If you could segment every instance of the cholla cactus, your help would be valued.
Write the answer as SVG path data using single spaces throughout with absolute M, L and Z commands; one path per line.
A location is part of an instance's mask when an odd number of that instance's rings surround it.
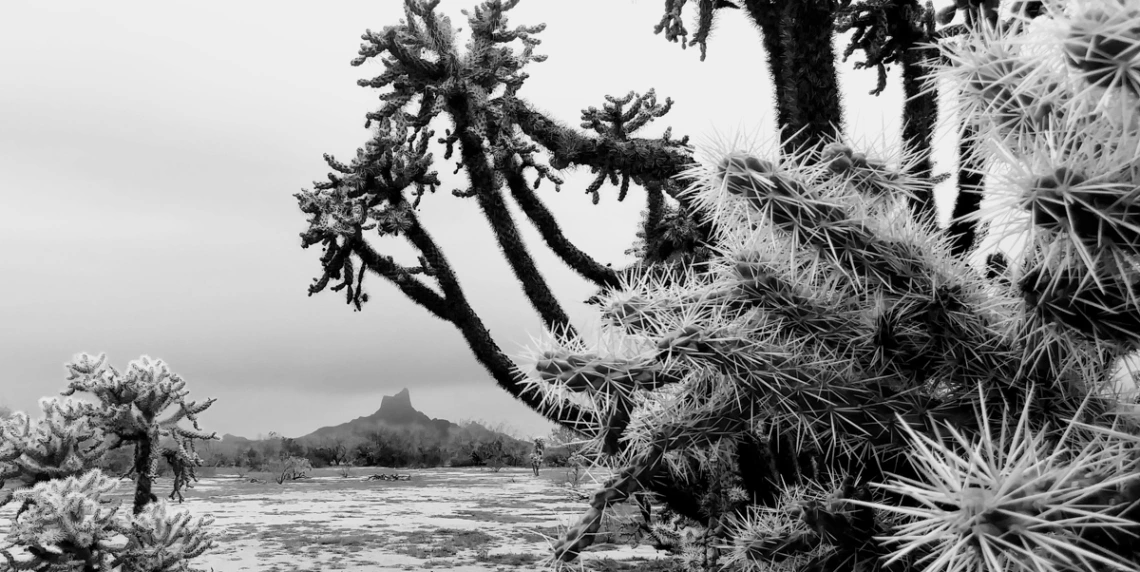
M 189 561 L 210 547 L 213 541 L 203 527 L 213 520 L 207 517 L 192 522 L 189 513 L 171 513 L 151 492 L 159 455 L 160 438 L 172 438 L 174 445 L 161 450 L 176 472 L 174 496 L 181 497 L 178 489 L 194 478 L 193 467 L 202 464 L 193 448 L 193 440 L 215 437 L 200 430 L 196 416 L 212 404 L 212 399 L 200 404 L 186 401 L 185 382 L 160 362 L 145 358 L 131 363 L 126 376 L 105 365 L 105 359 L 84 354 L 68 365 L 71 383 L 64 396 L 80 391 L 93 393 L 98 403 L 45 399 L 40 402 L 45 416 L 34 422 L 22 412 L 0 422 L 0 480 L 14 478 L 0 505 L 14 498 L 22 502 L 7 539 L 11 545 L 0 548 L 0 571 L 29 569 L 59 571 L 119 570 L 123 572 L 188 571 Z M 118 505 L 107 507 L 104 496 L 116 489 L 118 482 L 93 469 L 109 449 L 127 444 L 135 445 L 135 487 L 133 514 L 120 515 Z M 165 418 L 159 418 L 171 405 L 179 408 Z M 190 419 L 193 429 L 178 426 L 183 419 Z
M 41 399 L 40 404 L 45 416 L 33 421 L 25 412 L 17 412 L 5 420 L 0 420 L 0 487 L 8 479 L 15 485 L 0 495 L 0 506 L 9 502 L 17 488 L 33 486 L 37 483 L 78 475 L 96 466 L 108 449 L 102 428 L 90 415 L 93 409 L 90 404 L 54 399 Z
M 25 505 L 6 539 L 13 546 L 23 546 L 32 562 L 22 562 L 6 549 L 3 553 L 9 569 L 38 569 L 44 562 L 56 570 L 81 569 L 103 569 L 108 562 L 115 545 L 114 538 L 124 530 L 127 524 L 117 514 L 119 506 L 105 506 L 104 496 L 114 491 L 118 481 L 107 477 L 97 470 L 92 470 L 80 477 L 71 477 L 44 482 L 33 487 L 16 492 L 14 497 Z
M 190 560 L 199 556 L 214 545 L 214 536 L 205 528 L 213 522 L 213 518 L 207 515 L 194 519 L 187 510 L 169 510 L 169 506 L 164 500 L 149 504 L 141 513 L 134 516 L 128 536 L 131 540 L 117 560 L 123 564 L 123 572 L 188 572 L 196 570 L 190 566 Z
M 687 192 L 717 230 L 714 260 L 680 279 L 627 275 L 621 287 L 599 296 L 605 322 L 598 342 L 554 338 L 538 346 L 531 388 L 552 404 L 572 397 L 600 422 L 594 447 L 610 455 L 618 473 L 593 497 L 589 511 L 554 548 L 555 562 L 572 562 L 590 543 L 610 505 L 630 499 L 663 469 L 697 483 L 701 467 L 724 466 L 738 477 L 751 506 L 727 508 L 701 522 L 716 551 L 686 558 L 689 565 L 754 570 L 1136 570 L 1140 565 L 1140 423 L 1132 399 L 1117 393 L 1122 362 L 1140 348 L 1140 107 L 1135 88 L 1140 50 L 1139 0 L 1045 1 L 1039 17 L 991 18 L 945 46 L 939 78 L 957 87 L 974 142 L 988 152 L 988 206 L 977 213 L 990 234 L 966 260 L 952 255 L 947 239 L 912 214 L 905 200 L 928 192 L 929 180 L 908 174 L 915 157 L 877 158 L 847 141 L 793 155 L 709 148 L 690 174 L 698 181 Z M 1007 271 L 982 266 L 981 259 L 998 260 L 994 249 L 1006 250 Z
M 114 438 L 113 446 L 135 445 L 134 472 L 138 475 L 134 508 L 136 515 L 154 498 L 151 489 L 160 459 L 164 454 L 177 471 L 176 481 L 180 486 L 194 480 L 193 468 L 203 464 L 194 447 L 194 440 L 217 439 L 216 434 L 203 432 L 198 425 L 197 415 L 209 408 L 216 399 L 209 399 L 201 403 L 187 401 L 186 381 L 170 370 L 162 360 L 152 360 L 146 356 L 129 363 L 125 375 L 108 365 L 104 354 L 96 357 L 81 353 L 72 363 L 67 364 L 70 384 L 64 395 L 85 392 L 92 394 L 102 403 L 97 413 L 110 437 Z M 159 446 L 162 438 L 172 439 L 175 446 L 164 449 Z M 179 425 L 184 419 L 190 422 L 190 428 Z
M 213 539 L 203 528 L 213 520 L 209 516 L 193 520 L 187 512 L 167 512 L 165 502 L 152 503 L 140 514 L 133 516 L 120 512 L 120 505 L 103 498 L 117 489 L 118 480 L 106 476 L 98 470 L 92 470 L 79 477 L 51 480 L 14 494 L 24 505 L 6 539 L 9 545 L 0 550 L 0 570 L 45 570 L 53 572 L 74 571 L 121 570 L 125 572 L 190 572 L 189 560 L 200 555 L 213 545 Z

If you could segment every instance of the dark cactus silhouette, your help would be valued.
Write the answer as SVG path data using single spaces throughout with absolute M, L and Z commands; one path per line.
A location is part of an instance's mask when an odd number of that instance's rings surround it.
M 358 83 L 367 88 L 386 89 L 381 108 L 366 115 L 375 136 L 347 163 L 326 157 L 333 172 L 312 190 L 297 195 L 302 211 L 312 216 L 302 246 L 322 245 L 322 274 L 310 288 L 311 295 L 331 287 L 358 310 L 369 298 L 361 286 L 366 277 L 381 277 L 436 317 L 456 325 L 478 359 L 502 388 L 552 419 L 586 432 L 589 426 L 574 407 L 552 407 L 520 393 L 522 377 L 468 303 L 458 277 L 416 214 L 424 195 L 440 185 L 429 148 L 435 135 L 430 122 L 440 117 L 453 125 L 440 140 L 448 160 L 455 152 L 470 186 L 452 195 L 476 199 L 526 297 L 551 331 L 573 332 L 573 327 L 536 266 L 505 203 L 507 194 L 539 231 L 546 245 L 581 276 L 606 290 L 617 286 L 623 276 L 647 272 L 655 262 L 699 263 L 713 228 L 694 217 L 694 207 L 681 191 L 686 183 L 678 177 L 694 160 L 687 138 L 638 138 L 634 133 L 669 111 L 673 100 L 659 102 L 653 90 L 607 98 L 601 109 L 590 107 L 582 113 L 581 132 L 543 114 L 518 94 L 526 79 L 525 66 L 546 59 L 534 53 L 543 25 L 509 27 L 505 15 L 518 1 L 484 2 L 467 16 L 473 40 L 465 49 L 455 43 L 450 19 L 437 11 L 438 2 L 407 0 L 404 23 L 364 34 L 365 43 L 353 65 L 381 58 L 386 71 Z M 697 1 L 698 26 L 692 40 L 682 22 L 685 1 L 670 0 L 657 31 L 684 45 L 699 44 L 704 55 L 709 28 L 721 10 L 732 9 L 751 19 L 759 29 L 776 90 L 776 112 L 787 152 L 821 148 L 841 134 L 842 109 L 832 44 L 836 30 L 855 29 L 859 33 L 844 55 L 862 50 L 885 83 L 884 66 L 901 60 L 906 65 L 908 86 L 921 96 L 905 108 L 906 137 L 918 172 L 929 177 L 929 136 L 937 110 L 921 76 L 928 50 L 916 56 L 907 49 L 930 38 L 932 10 L 917 3 L 847 2 Z M 597 175 L 586 190 L 596 204 L 607 181 L 618 189 L 618 200 L 625 200 L 632 185 L 643 188 L 647 207 L 636 250 L 642 261 L 621 271 L 595 260 L 569 241 L 537 194 L 543 179 L 558 188 L 563 182 L 557 170 L 573 166 L 587 167 Z M 417 263 L 398 263 L 364 239 L 365 234 L 403 238 L 419 252 Z M 931 210 L 931 197 L 915 197 L 916 208 Z
M 763 157 L 728 149 L 693 149 L 683 137 L 639 138 L 635 132 L 670 109 L 652 90 L 613 98 L 583 113 L 580 131 L 544 115 L 520 95 L 543 26 L 510 28 L 504 16 L 518 1 L 485 1 L 466 16 L 472 39 L 462 50 L 437 2 L 407 0 L 402 23 L 369 33 L 354 65 L 380 58 L 386 70 L 360 85 L 383 89 L 383 107 L 367 116 L 375 134 L 349 163 L 326 157 L 335 173 L 296 198 L 310 218 L 302 246 L 322 245 L 322 272 L 309 293 L 332 287 L 360 310 L 364 277 L 380 276 L 439 319 L 452 322 L 499 385 L 544 415 L 590 439 L 592 456 L 618 472 L 593 497 L 586 515 L 555 545 L 554 562 L 571 562 L 588 546 L 614 503 L 636 500 L 652 537 L 674 537 L 691 569 L 820 570 L 1127 570 L 1140 563 L 1130 542 L 1140 520 L 1139 421 L 1127 412 L 1131 402 L 1111 391 L 1122 363 L 1140 345 L 1136 258 L 1140 251 L 1136 160 L 1136 2 L 1091 3 L 960 1 L 942 11 L 913 0 L 693 0 L 668 0 L 657 33 L 715 58 L 708 34 L 718 17 L 747 17 L 756 25 L 775 89 L 773 111 L 782 132 Z M 430 151 L 436 118 L 451 124 L 440 139 L 446 160 L 456 156 L 469 186 L 452 194 L 475 200 L 549 336 L 529 377 L 501 350 L 469 304 L 449 262 L 416 215 L 423 195 L 439 186 Z M 596 177 L 586 189 L 596 204 L 608 182 L 621 200 L 644 189 L 646 208 L 632 267 L 615 271 L 571 245 L 536 193 L 541 180 L 560 186 L 559 169 L 588 166 Z M 834 41 L 838 32 L 852 32 L 843 58 L 862 53 L 856 66 L 876 69 L 882 91 L 890 65 L 900 65 L 905 96 L 901 152 L 854 148 L 845 138 Z M 560 259 L 596 286 L 608 342 L 580 338 L 522 241 L 506 203 L 508 193 Z M 943 83 L 959 103 L 959 195 L 948 230 L 937 225 L 931 149 Z M 670 534 L 649 518 L 648 491 L 700 534 Z M 376 238 L 401 236 L 419 252 L 417 264 L 401 264 L 372 246 Z

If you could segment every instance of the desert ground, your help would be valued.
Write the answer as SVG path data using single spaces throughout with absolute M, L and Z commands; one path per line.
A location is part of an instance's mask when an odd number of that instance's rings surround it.
M 399 469 L 353 468 L 347 478 L 334 469 L 314 470 L 311 478 L 277 484 L 269 473 L 250 473 L 242 479 L 220 467 L 215 474 L 202 477 L 188 492 L 182 506 L 198 515 L 213 515 L 217 546 L 193 561 L 196 568 L 221 572 L 264 572 L 440 570 L 471 572 L 547 569 L 551 542 L 586 510 L 587 502 L 568 485 L 565 469 L 546 468 L 535 478 L 529 469 L 505 468 L 499 472 L 476 468 Z M 574 567 L 598 571 L 669 570 L 665 554 L 645 545 L 630 547 L 620 517 L 606 521 L 598 539 Z M 409 481 L 365 481 L 363 477 L 376 473 L 410 474 Z M 0 510 L 0 539 L 5 534 L 15 509 L 12 503 Z M 128 510 L 132 482 L 123 480 L 120 494 Z M 170 492 L 171 480 L 160 477 L 155 493 Z M 587 476 L 577 490 L 588 494 L 595 486 Z M 249 482 L 251 476 L 268 481 L 264 484 Z

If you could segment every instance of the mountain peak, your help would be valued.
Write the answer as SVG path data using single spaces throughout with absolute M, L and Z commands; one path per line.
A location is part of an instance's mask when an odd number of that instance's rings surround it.
M 406 414 L 407 411 L 416 411 L 411 403 L 410 394 L 409 389 L 405 388 L 394 395 L 382 397 L 380 412 L 392 411 Z
M 378 419 L 388 423 L 400 425 L 410 423 L 423 423 L 430 422 L 430 418 L 415 409 L 411 403 L 409 389 L 405 388 L 395 395 L 382 397 L 380 409 L 373 416 Z
M 362 435 L 380 427 L 387 427 L 395 429 L 428 430 L 445 435 L 454 427 L 459 427 L 447 420 L 432 418 L 412 407 L 409 388 L 404 388 L 396 394 L 382 397 L 380 408 L 370 415 L 332 427 L 323 427 L 305 437 L 310 438 L 321 438 L 336 434 L 343 435 Z

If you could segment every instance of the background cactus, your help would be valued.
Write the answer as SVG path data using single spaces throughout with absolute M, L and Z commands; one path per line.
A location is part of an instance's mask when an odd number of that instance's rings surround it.
M 0 505 L 16 499 L 20 504 L 4 546 L 0 546 L 0 571 L 21 570 L 77 571 L 118 570 L 125 572 L 192 571 L 191 561 L 214 544 L 208 529 L 211 517 L 193 518 L 188 512 L 171 510 L 151 492 L 160 457 L 165 457 L 175 472 L 175 485 L 170 497 L 182 500 L 180 488 L 196 480 L 193 469 L 203 463 L 194 450 L 194 440 L 217 438 L 200 430 L 196 417 L 215 401 L 187 402 L 186 383 L 160 360 L 141 359 L 130 363 L 125 376 L 106 364 L 105 356 L 81 355 L 67 366 L 70 383 L 64 395 L 86 392 L 96 397 L 96 403 L 51 399 L 41 400 L 44 416 L 34 422 L 22 411 L 0 422 L 0 486 L 10 484 Z M 119 480 L 95 468 L 110 449 L 133 445 L 135 486 L 132 510 L 126 513 L 103 497 L 118 488 Z M 179 425 L 187 419 L 192 427 Z
M 176 480 L 182 486 L 195 480 L 192 469 L 203 464 L 194 449 L 194 440 L 218 439 L 217 434 L 204 432 L 199 428 L 197 416 L 212 405 L 214 398 L 201 403 L 187 401 L 186 381 L 171 371 L 162 360 L 151 360 L 147 355 L 129 364 L 126 373 L 122 374 L 106 363 L 105 354 L 98 357 L 82 354 L 75 361 L 67 365 L 69 386 L 63 395 L 85 392 L 95 396 L 101 404 L 90 411 L 98 418 L 114 447 L 133 445 L 135 461 L 133 471 L 137 475 L 134 509 L 136 515 L 154 498 L 151 489 L 159 461 L 164 456 L 176 460 L 170 465 L 181 473 Z M 162 438 L 166 439 L 173 445 L 163 448 Z M 190 428 L 180 425 L 184 420 L 190 422 Z
M 605 321 L 599 342 L 553 336 L 538 346 L 530 387 L 551 402 L 570 393 L 595 422 L 592 443 L 618 471 L 594 496 L 589 510 L 553 549 L 556 562 L 572 562 L 589 544 L 605 512 L 668 473 L 689 479 L 693 498 L 711 492 L 710 479 L 731 483 L 718 504 L 692 499 L 707 510 L 692 522 L 709 540 L 684 559 L 690 567 L 756 570 L 1136 570 L 1140 563 L 1133 539 L 1140 530 L 1140 424 L 1134 394 L 1118 394 L 1123 379 L 1131 383 L 1126 358 L 1140 348 L 1136 224 L 1140 103 L 1129 82 L 1132 48 L 1140 43 L 1131 15 L 1140 3 L 1044 2 L 1034 14 L 991 12 L 945 44 L 937 75 L 959 90 L 972 144 L 985 156 L 988 200 L 971 217 L 989 231 L 979 248 L 963 252 L 909 203 L 929 191 L 930 179 L 907 167 L 917 160 L 909 148 L 890 161 L 841 141 L 816 148 L 752 150 L 704 149 L 685 194 L 716 231 L 709 263 L 677 280 L 631 275 L 618 288 L 598 295 Z

